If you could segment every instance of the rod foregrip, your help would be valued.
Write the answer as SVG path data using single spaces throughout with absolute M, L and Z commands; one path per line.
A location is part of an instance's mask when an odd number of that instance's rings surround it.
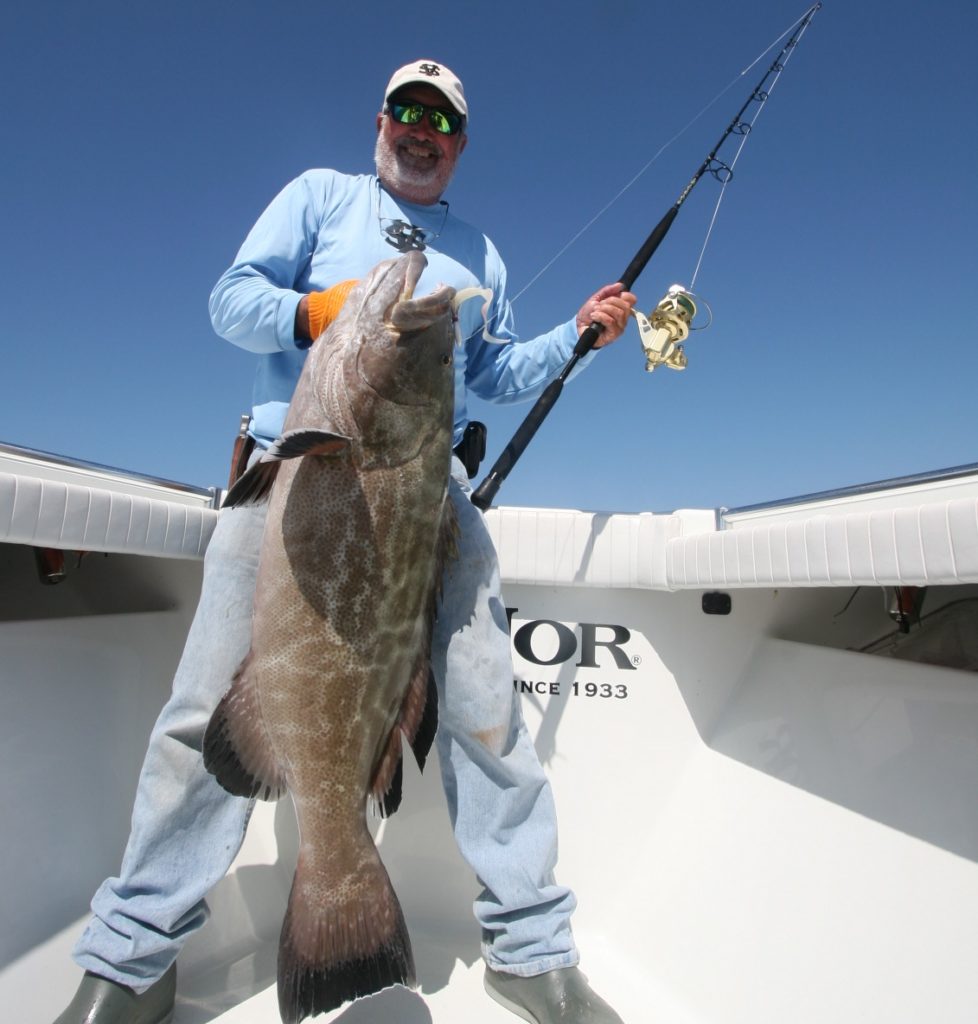
M 579 337 L 572 357 L 558 377 L 545 391 L 499 458 L 486 478 L 473 493 L 471 501 L 482 510 L 489 507 L 499 488 L 559 396 L 564 382 L 577 361 L 593 348 L 603 329 L 602 325 L 593 322 Z M 821 2 L 816 2 L 798 24 L 793 35 L 739 112 L 730 123 L 717 144 L 682 191 L 674 203 L 656 225 L 619 279 L 628 292 L 661 243 L 686 199 L 704 174 L 711 168 L 717 152 L 725 140 L 737 127 L 744 112 L 751 103 L 757 101 L 768 76 L 783 69 L 783 59 L 790 49 L 796 45 L 802 33 L 821 6 Z
M 540 425 L 560 396 L 564 382 L 578 361 L 594 347 L 605 327 L 600 323 L 592 322 L 579 337 L 572 356 L 557 378 L 546 388 L 495 463 L 486 477 L 471 495 L 471 502 L 483 511 L 489 508 L 503 482 L 532 439 Z M 678 213 L 679 205 L 673 205 L 657 224 L 620 279 L 626 290 L 630 288 L 665 236 Z
M 619 279 L 622 283 L 626 291 L 630 289 L 662 241 L 672 224 L 679 211 L 679 203 L 672 206 L 660 220 L 649 235 L 641 248 L 636 254 Z

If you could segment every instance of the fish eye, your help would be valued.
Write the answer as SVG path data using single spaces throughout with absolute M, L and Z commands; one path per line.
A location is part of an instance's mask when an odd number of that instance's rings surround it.
M 452 364 L 452 357 L 449 355 L 443 355 L 441 358 L 441 364 L 446 367 Z

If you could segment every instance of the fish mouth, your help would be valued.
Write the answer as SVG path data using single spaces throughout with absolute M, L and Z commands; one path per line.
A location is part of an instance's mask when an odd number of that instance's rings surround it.
M 408 332 L 424 329 L 450 312 L 456 289 L 446 285 L 441 285 L 432 292 L 415 300 L 409 295 L 395 302 L 388 315 L 388 322 L 393 329 L 400 332 Z
M 421 252 L 410 252 L 402 262 L 405 274 L 403 283 L 400 293 L 388 310 L 385 319 L 390 327 L 399 332 L 414 331 L 426 328 L 450 311 L 455 293 L 455 289 L 446 285 L 441 285 L 432 292 L 419 298 L 414 298 L 414 290 L 428 262 Z

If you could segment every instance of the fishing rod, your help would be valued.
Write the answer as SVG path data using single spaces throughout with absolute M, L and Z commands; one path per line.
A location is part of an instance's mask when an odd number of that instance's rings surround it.
M 717 153 L 731 134 L 746 135 L 752 126 L 741 119 L 752 103 L 764 104 L 770 94 L 764 90 L 769 78 L 783 71 L 785 57 L 795 46 L 822 3 L 817 1 L 802 17 L 790 38 L 746 101 L 728 125 L 718 141 L 669 209 L 656 225 L 619 278 L 625 291 L 629 290 L 665 237 L 682 206 L 700 179 L 709 171 L 723 185 L 732 178 L 733 168 L 717 158 Z M 565 382 L 581 358 L 593 348 L 605 326 L 593 321 L 579 337 L 571 357 L 555 379 L 547 386 L 492 467 L 490 471 L 471 496 L 471 502 L 484 512 L 491 504 L 499 489 L 562 393 Z

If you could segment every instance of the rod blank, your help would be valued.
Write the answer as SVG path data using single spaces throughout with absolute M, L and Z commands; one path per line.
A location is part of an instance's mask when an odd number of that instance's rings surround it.
M 604 326 L 593 322 L 580 336 L 571 357 L 554 381 L 550 383 L 535 403 L 484 479 L 474 491 L 470 499 L 481 511 L 489 508 L 504 481 L 561 395 L 564 384 L 578 361 L 594 347 Z M 769 94 L 763 89 L 769 76 L 783 70 L 782 58 L 794 47 L 814 15 L 822 5 L 820 1 L 812 6 L 801 20 L 790 38 L 674 203 L 656 225 L 618 280 L 629 290 L 646 266 L 666 235 L 684 202 L 703 175 L 714 166 L 718 152 L 728 136 L 741 128 L 743 115 L 752 102 L 765 103 Z

